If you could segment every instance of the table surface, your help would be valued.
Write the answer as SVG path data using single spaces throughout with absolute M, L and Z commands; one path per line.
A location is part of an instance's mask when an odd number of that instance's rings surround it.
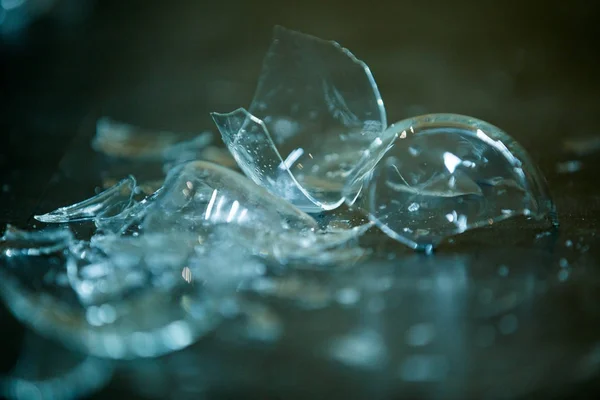
M 294 276 L 306 283 L 348 285 L 377 278 L 388 279 L 392 288 L 379 296 L 365 294 L 353 308 L 329 304 L 313 309 L 280 299 L 265 299 L 285 327 L 283 336 L 273 343 L 249 344 L 231 339 L 232 326 L 224 326 L 184 351 L 163 358 L 122 366 L 110 386 L 95 397 L 195 397 L 199 391 L 216 398 L 586 398 L 600 389 L 594 382 L 600 362 L 598 223 L 600 196 L 596 175 L 600 157 L 598 119 L 600 113 L 597 5 L 590 1 L 550 2 L 435 1 L 431 2 L 289 2 L 260 0 L 251 2 L 213 2 L 99 1 L 85 18 L 69 25 L 56 18 L 41 19 L 20 37 L 3 37 L 0 49 L 3 106 L 0 110 L 0 127 L 5 140 L 0 149 L 0 222 L 25 227 L 33 224 L 32 215 L 86 198 L 101 182 L 103 165 L 89 147 L 97 118 L 105 115 L 152 129 L 180 131 L 214 130 L 208 112 L 227 111 L 249 104 L 274 24 L 340 42 L 370 66 L 385 101 L 389 122 L 429 112 L 450 112 L 475 116 L 499 126 L 523 144 L 546 176 L 562 222 L 558 231 L 544 231 L 523 219 L 460 235 L 431 256 L 418 255 L 379 236 L 372 238 L 378 253 L 367 263 L 342 273 L 299 272 Z M 333 340 L 351 332 L 376 332 L 385 342 L 386 363 L 372 368 L 346 365 L 326 354 Z M 5 340 L 0 345 L 2 371 L 7 371 L 17 358 L 25 331 L 4 308 L 0 310 Z M 406 338 L 410 329 L 425 324 L 436 334 L 425 348 L 411 346 Z M 581 170 L 565 173 L 558 166 L 573 159 L 581 162 Z M 428 370 L 423 379 L 402 372 L 407 365 Z M 566 144 L 570 140 L 581 144 L 588 154 L 574 154 Z M 443 372 L 431 372 L 442 358 Z M 386 305 L 372 311 L 375 300 Z

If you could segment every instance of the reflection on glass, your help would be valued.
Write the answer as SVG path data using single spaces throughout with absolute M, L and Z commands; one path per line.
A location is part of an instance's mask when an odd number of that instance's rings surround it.
M 448 236 L 459 234 L 467 230 L 488 225 L 519 215 L 540 220 L 548 217 L 554 225 L 558 224 L 555 208 L 547 188 L 545 180 L 526 152 L 515 140 L 499 129 L 475 118 L 451 114 L 431 114 L 402 121 L 393 125 L 383 135 L 391 139 L 387 151 L 374 170 L 367 170 L 364 174 L 348 184 L 346 198 L 349 204 L 368 213 L 372 221 L 389 236 L 413 248 L 430 249 Z M 361 195 L 353 198 L 352 194 L 357 192 Z M 363 164 L 370 161 L 363 159 Z
M 262 72 L 254 98 L 249 110 L 239 109 L 228 114 L 213 113 L 213 117 L 227 146 L 244 172 L 255 182 L 307 212 L 316 212 L 333 209 L 343 203 L 341 192 L 358 159 L 387 125 L 383 102 L 368 66 L 338 44 L 276 26 L 271 46 L 264 60 Z M 372 157 L 372 165 L 377 161 L 377 157 Z

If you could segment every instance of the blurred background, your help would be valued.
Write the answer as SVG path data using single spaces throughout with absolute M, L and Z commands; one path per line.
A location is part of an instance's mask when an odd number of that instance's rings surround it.
M 470 370 L 446 386 L 426 380 L 407 388 L 391 383 L 384 374 L 360 372 L 301 358 L 301 335 L 272 350 L 237 348 L 209 337 L 193 353 L 185 352 L 173 358 L 127 366 L 97 398 L 166 398 L 176 396 L 199 398 L 198 391 L 182 389 L 198 376 L 214 373 L 219 388 L 201 392 L 208 398 L 351 398 L 353 394 L 361 398 L 585 398 L 598 392 L 596 366 L 600 361 L 597 300 L 597 252 L 594 245 L 600 207 L 600 190 L 597 185 L 600 102 L 600 3 L 586 0 L 565 1 L 312 1 L 294 2 L 267 0 L 244 1 L 62 0 L 0 0 L 0 130 L 3 140 L 0 149 L 0 223 L 28 226 L 34 212 L 84 199 L 99 182 L 98 176 L 79 186 L 58 186 L 56 171 L 65 155 L 90 142 L 96 119 L 105 115 L 150 129 L 181 131 L 215 130 L 208 112 L 227 111 L 250 103 L 274 24 L 339 42 L 370 66 L 385 102 L 389 122 L 425 113 L 446 112 L 471 115 L 499 126 L 523 144 L 544 172 L 555 196 L 563 227 L 554 243 L 580 240 L 589 248 L 568 261 L 580 267 L 565 287 L 517 304 L 527 309 L 519 326 L 525 336 L 497 348 L 494 355 L 470 349 L 469 343 L 456 351 L 456 360 L 469 360 Z M 510 288 L 518 293 L 534 275 L 544 282 L 567 250 L 512 242 L 510 236 L 520 228 L 511 226 L 502 238 L 495 234 L 472 235 L 448 252 L 446 279 L 475 279 L 495 275 L 502 256 L 522 272 Z M 4 340 L 0 344 L 2 373 L 11 370 L 20 354 L 26 331 L 2 308 L 0 318 Z M 319 326 L 336 319 L 325 314 L 306 322 L 304 313 L 289 314 L 287 324 L 318 336 Z M 424 295 L 412 301 L 430 299 L 443 327 L 445 315 L 471 315 L 468 301 L 449 310 Z M 533 358 L 551 354 L 545 368 L 528 364 Z M 418 274 L 439 274 L 434 265 L 409 274 L 411 280 Z M 389 275 L 401 281 L 406 275 L 385 269 Z M 390 312 L 382 321 L 392 321 L 400 315 Z M 461 340 L 449 336 L 446 349 Z M 393 343 L 394 322 L 387 322 Z M 474 373 L 483 365 L 485 379 Z M 498 239 L 506 251 L 494 250 Z M 409 313 L 410 302 L 397 313 Z M 578 374 L 582 364 L 594 366 Z M 407 265 L 421 265 L 421 261 L 413 259 Z M 84 158 L 74 169 L 86 167 Z M 462 319 L 451 320 L 461 327 Z M 466 266 L 468 274 L 457 272 Z

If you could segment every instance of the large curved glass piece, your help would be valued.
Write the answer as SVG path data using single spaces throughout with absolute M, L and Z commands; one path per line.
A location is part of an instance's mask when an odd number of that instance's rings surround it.
M 272 43 L 264 61 L 262 71 L 254 98 L 248 112 L 243 107 L 228 114 L 213 113 L 213 118 L 225 143 L 246 175 L 255 182 L 307 212 L 317 212 L 336 208 L 343 203 L 342 190 L 346 181 L 353 173 L 356 163 L 387 126 L 385 110 L 378 89 L 368 66 L 338 44 L 276 26 Z M 369 159 L 372 166 L 377 162 L 377 155 Z
M 366 168 L 364 173 L 349 183 L 346 189 L 346 199 L 350 206 L 364 210 L 375 224 L 389 236 L 413 248 L 430 250 L 446 237 L 459 234 L 469 229 L 486 226 L 519 215 L 537 219 L 549 218 L 554 225 L 558 225 L 555 209 L 544 178 L 521 145 L 497 127 L 472 117 L 452 114 L 432 114 L 404 120 L 391 126 L 382 136 L 395 139 L 387 147 L 387 151 L 374 170 Z M 363 159 L 360 164 L 370 164 L 369 160 Z M 353 193 L 361 193 L 353 199 Z

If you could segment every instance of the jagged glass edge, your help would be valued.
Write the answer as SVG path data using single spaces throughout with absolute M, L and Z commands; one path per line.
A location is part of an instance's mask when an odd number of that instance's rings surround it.
M 297 180 L 292 172 L 286 165 L 282 157 L 272 139 L 264 122 L 250 113 L 244 108 L 239 108 L 229 113 L 219 113 L 213 112 L 211 115 L 220 132 L 224 136 L 230 136 L 230 134 L 221 131 L 219 119 L 228 119 L 241 113 L 245 115 L 245 120 L 242 126 L 244 126 L 249 123 L 253 123 L 260 126 L 266 137 L 271 148 L 285 171 L 287 172 L 295 186 L 300 190 L 302 194 L 321 210 L 332 210 L 340 206 L 344 201 L 343 197 L 339 202 L 331 204 L 323 204 L 311 195 L 306 190 Z M 252 178 L 252 174 L 246 171 L 248 168 L 244 163 L 240 162 L 238 155 L 230 149 L 230 152 L 233 156 L 240 167 L 250 179 L 258 185 L 264 187 L 261 182 Z M 279 197 L 278 193 L 273 193 L 276 195 Z
M 281 162 L 290 176 L 293 182 L 304 195 L 314 204 L 323 210 L 327 211 L 335 209 L 344 203 L 344 197 L 341 193 L 341 198 L 338 202 L 329 204 L 324 204 L 317 200 L 304 189 L 299 183 L 290 169 L 285 163 L 264 122 L 259 118 L 253 115 L 243 107 L 237 109 L 228 113 L 221 113 L 213 112 L 211 115 L 222 136 L 228 135 L 221 130 L 218 121 L 214 118 L 228 118 L 240 112 L 246 113 L 246 118 L 261 126 L 277 157 Z M 302 35 L 312 40 L 318 41 L 332 45 L 349 57 L 351 61 L 362 67 L 373 91 L 378 107 L 382 124 L 382 133 L 387 129 L 387 116 L 383 100 L 371 70 L 365 62 L 359 59 L 350 51 L 335 41 L 324 40 L 314 36 L 287 29 L 277 24 L 274 29 L 273 41 L 277 40 L 279 32 L 288 32 L 299 35 Z M 241 169 L 245 172 L 245 167 L 238 161 L 238 157 L 230 150 Z M 259 80 L 255 93 L 257 93 L 262 83 L 262 76 Z M 263 63 L 263 70 L 266 62 L 266 59 Z M 262 186 L 261 182 L 255 182 Z M 251 105 L 255 102 L 253 98 Z M 350 172 L 350 176 L 354 175 Z M 252 175 L 246 174 L 250 177 Z M 267 53 L 269 54 L 270 48 Z
M 373 91 L 378 107 L 383 130 L 387 129 L 387 116 L 383 100 L 371 70 L 365 62 L 359 59 L 348 49 L 339 44 L 337 41 L 329 40 L 325 40 L 312 35 L 288 29 L 280 25 L 276 25 L 273 30 L 273 41 L 278 40 L 278 36 L 280 32 L 285 32 L 306 37 L 308 39 L 317 41 L 325 44 L 329 44 L 336 48 L 349 57 L 351 61 L 359 65 L 363 69 Z M 262 78 L 258 83 L 256 92 L 258 92 L 262 82 Z M 272 44 L 266 54 L 270 53 Z M 253 99 L 251 104 L 254 103 L 254 99 Z
M 110 199 L 114 193 L 118 193 L 125 185 L 129 184 L 131 188 L 131 192 L 128 203 L 124 208 L 124 210 L 131 206 L 137 185 L 136 178 L 130 174 L 127 178 L 123 179 L 111 187 L 94 196 L 77 203 L 59 208 L 47 213 L 40 215 L 34 215 L 34 219 L 41 222 L 48 223 L 66 223 L 93 220 L 102 215 L 103 211 L 107 211 L 101 206 L 95 214 L 91 215 L 83 215 L 79 217 L 69 217 L 69 215 L 83 208 L 96 204 L 102 205 L 103 200 Z
M 412 128 L 416 125 L 423 127 L 430 125 L 454 125 L 458 128 L 469 128 L 477 131 L 477 136 L 483 141 L 498 150 L 513 167 L 521 170 L 519 174 L 525 187 L 528 199 L 535 206 L 535 210 L 524 209 L 515 211 L 506 215 L 502 215 L 479 222 L 468 224 L 464 230 L 460 230 L 441 237 L 436 241 L 428 244 L 418 243 L 397 233 L 366 210 L 369 218 L 379 229 L 392 238 L 415 250 L 430 251 L 446 238 L 474 229 L 488 226 L 491 219 L 493 223 L 500 222 L 518 216 L 531 217 L 539 221 L 547 218 L 554 228 L 560 226 L 555 205 L 550 195 L 546 180 L 539 168 L 531 159 L 526 150 L 511 136 L 499 128 L 489 123 L 471 116 L 447 113 L 434 113 L 408 118 L 391 125 L 387 131 L 403 132 L 407 135 L 417 135 Z M 344 189 L 344 194 L 355 190 L 356 185 L 360 185 L 358 194 L 353 198 L 345 196 L 347 205 L 352 207 L 360 195 L 361 191 L 371 178 L 373 170 L 369 170 L 351 180 Z M 392 139 L 378 161 L 388 152 L 399 137 L 397 133 L 390 135 Z M 364 161 L 369 155 L 365 154 L 358 164 L 364 165 Z M 510 148 L 504 144 L 510 142 Z

